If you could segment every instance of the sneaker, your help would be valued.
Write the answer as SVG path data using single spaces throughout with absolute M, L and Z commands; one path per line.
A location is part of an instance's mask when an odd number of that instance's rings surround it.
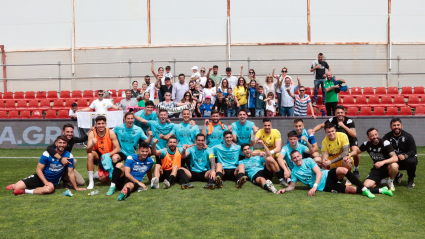
M 170 188 L 170 182 L 169 184 L 168 180 L 165 179 L 163 183 L 163 188 L 166 189 Z
M 395 191 L 394 183 L 389 181 L 387 181 L 387 183 L 389 190 L 394 191 Z
M 99 173 L 100 172 L 96 171 L 93 176 L 94 179 L 99 179 Z
M 222 180 L 220 176 L 216 176 L 216 180 L 215 181 L 218 188 L 223 188 L 223 184 Z
M 154 189 L 159 189 L 159 182 L 158 178 L 154 177 L 155 178 L 152 178 L 151 188 Z
M 415 185 L 414 180 L 408 181 L 408 184 L 406 186 L 407 188 L 411 188 L 415 187 Z
M 20 195 L 25 193 L 25 190 L 21 189 L 15 189 L 14 192 L 15 197 L 16 195 Z
M 347 179 L 345 185 L 346 186 L 351 186 L 352 185 L 350 181 Z
M 288 187 L 289 183 L 288 185 L 288 182 L 284 179 L 280 181 L 280 184 L 286 187 Z
M 87 190 L 90 190 L 94 188 L 94 182 L 90 182 L 87 188 Z
M 382 191 L 381 192 L 382 194 L 390 196 L 393 196 L 393 192 L 392 191 L 387 188 L 389 187 L 384 186 L 386 187 L 381 188 Z
M 213 190 L 215 188 L 215 184 L 208 184 L 210 183 L 206 184 L 206 185 L 202 187 L 205 189 L 209 189 Z
M 275 194 L 276 194 L 277 190 L 274 186 L 272 182 L 269 180 L 266 181 L 266 185 L 268 189 L 268 190 Z
M 126 199 L 127 195 L 127 188 L 123 188 L 120 194 L 117 199 L 118 201 L 122 201 Z
M 362 192 L 363 195 L 368 197 L 369 198 L 375 198 L 375 195 L 371 193 L 369 189 L 366 190 Z
M 400 172 L 399 172 L 395 178 L 394 181 L 395 182 L 398 184 L 400 184 L 403 178 L 404 178 L 404 174 Z
M 354 175 L 358 178 L 360 178 L 360 174 L 358 169 L 355 169 L 353 172 Z
M 14 184 L 11 184 L 7 186 L 6 189 L 7 190 L 13 190 L 13 188 Z
M 316 102 L 313 102 L 312 106 L 315 107 L 316 107 Z
M 240 180 L 238 180 L 236 184 L 236 188 L 242 188 L 242 187 L 245 183 L 246 182 L 247 176 L 243 176 Z
M 112 196 L 113 195 L 115 191 L 115 187 L 110 187 L 107 193 L 106 192 L 106 196 Z
M 187 189 L 194 188 L 194 186 L 192 184 L 188 183 L 186 184 L 182 184 L 181 187 L 183 189 Z

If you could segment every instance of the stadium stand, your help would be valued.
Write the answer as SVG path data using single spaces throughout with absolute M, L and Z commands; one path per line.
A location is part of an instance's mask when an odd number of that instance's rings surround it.
M 82 93 L 82 91 L 80 90 L 75 90 L 73 91 L 72 92 L 72 99 L 78 100 L 79 99 L 83 98 Z
M 24 92 L 22 91 L 18 91 L 14 92 L 14 97 L 15 101 L 17 99 L 24 99 Z
M 367 97 L 368 98 L 373 95 L 374 95 L 374 91 L 373 87 L 364 87 L 363 91 L 363 95 Z
M 403 88 L 402 86 L 402 90 L 400 95 L 405 96 L 403 97 L 407 98 L 411 95 L 413 94 L 413 90 L 412 87 L 408 86 L 404 86 Z
M 62 119 L 69 119 L 68 111 L 66 110 L 60 110 L 59 109 L 57 118 Z
M 347 108 L 348 107 L 350 107 L 355 106 L 354 99 L 354 97 L 350 95 L 346 95 L 348 96 L 345 96 L 343 100 L 342 105 Z
M 60 110 L 64 109 L 64 103 L 63 99 L 58 99 L 54 100 L 54 101 L 52 109 L 55 110 Z
M 30 119 L 31 117 L 30 111 L 21 111 L 20 115 L 20 119 Z
M 408 98 L 408 106 L 412 107 L 410 108 L 415 108 L 421 105 L 423 105 L 423 103 L 421 104 L 419 100 L 419 96 L 417 95 L 409 95 Z
M 78 107 L 87 107 L 88 105 L 88 101 L 85 99 L 78 99 L 77 102 Z
M 47 101 L 48 99 L 51 103 L 52 102 L 56 99 L 58 99 L 58 93 L 55 91 L 48 91 L 47 96 Z
M 367 100 L 366 96 L 362 95 L 359 95 L 356 97 L 355 106 L 359 108 L 363 107 L 367 107 L 368 106 L 367 101 Z
M 402 106 L 404 107 L 400 107 L 400 116 L 412 116 L 412 111 L 410 107 L 408 106 Z
M 374 110 L 373 115 L 376 116 L 384 116 L 386 115 L 385 108 L 383 107 L 377 106 L 379 107 L 374 107 Z
M 77 101 L 71 98 L 70 99 L 66 99 L 64 109 L 70 110 L 69 109 L 73 106 L 71 105 Z
M 67 99 L 71 98 L 71 92 L 66 90 L 62 91 L 60 93 L 60 99 Z
M 397 107 L 401 107 L 406 106 L 406 104 L 403 96 L 400 95 L 397 95 L 393 96 L 393 98 L 394 100 L 393 105 Z
M 45 100 L 41 100 L 40 103 L 40 104 L 39 108 L 42 109 L 43 109 L 43 111 L 47 110 L 51 108 L 50 105 L 50 101 L 46 99 Z
M 25 94 L 25 98 L 27 101 L 32 100 L 36 98 L 35 96 L 35 92 L 33 91 L 27 91 Z
M 38 110 L 36 110 L 32 112 L 32 114 L 31 118 L 34 119 L 43 119 L 43 116 L 42 111 Z
M 423 105 L 416 107 L 415 112 L 415 116 L 421 116 L 425 115 L 425 106 Z
M 375 95 L 379 95 L 377 96 L 381 97 L 383 96 L 386 95 L 386 88 L 384 87 L 376 87 L 375 91 Z
M 392 107 L 393 106 L 392 97 L 388 95 L 382 95 L 381 100 L 381 106 L 385 108 L 390 107 Z
M 47 111 L 46 112 L 45 119 L 56 119 L 57 117 L 57 111 L 53 110 L 49 110 Z
M 352 87 L 351 90 L 351 94 L 354 98 L 355 97 L 362 95 L 362 92 L 361 87 Z
M 2 99 L 2 97 L 3 93 L 1 91 L 0 93 L 0 99 Z
M 368 99 L 368 106 L 373 108 L 376 107 L 380 107 L 381 105 L 379 97 L 375 95 L 370 95 Z
M 112 92 L 111 97 L 117 97 L 117 93 L 116 90 L 112 89 L 110 89 L 106 91 L 111 91 Z M 97 92 L 96 90 L 96 94 L 97 96 Z
M 5 111 L 0 111 L 0 119 L 7 119 L 7 112 Z
M 87 101 L 92 99 L 93 97 L 93 91 L 91 90 L 84 90 L 83 93 L 83 98 L 87 100 Z
M 46 92 L 44 91 L 38 91 L 36 95 L 36 97 L 39 101 L 45 99 L 46 99 Z
M 5 101 L 1 99 L 0 100 L 0 111 L 6 111 L 5 108 Z
M 28 108 L 32 108 L 37 109 L 39 106 L 39 104 L 37 100 L 33 99 L 34 100 L 29 100 L 28 104 Z
M 395 116 L 399 115 L 398 108 L 396 107 L 391 106 L 387 108 L 387 113 L 385 113 L 389 116 Z
M 393 97 L 395 96 L 399 96 L 399 91 L 397 87 L 388 87 L 387 91 L 387 95 L 389 95 Z
M 3 99 L 13 99 L 13 92 L 4 92 Z
M 18 119 L 19 117 L 19 112 L 17 111 L 12 110 L 14 111 L 9 111 L 8 118 L 11 119 Z
M 8 111 L 15 110 L 16 106 L 15 105 L 15 101 L 13 100 L 8 99 L 10 100 L 6 100 L 5 106 L 5 110 Z
M 372 116 L 372 108 L 367 106 L 365 107 L 361 107 L 360 110 L 360 116 Z
M 425 91 L 424 87 L 422 86 L 418 86 L 414 87 L 414 94 L 417 95 L 423 95 L 425 94 L 424 90 Z
M 357 107 L 355 107 L 351 106 L 353 107 L 348 107 L 347 110 L 347 116 L 359 116 L 359 112 Z
M 16 109 L 21 110 L 27 109 L 27 104 L 26 100 L 18 100 L 17 103 Z

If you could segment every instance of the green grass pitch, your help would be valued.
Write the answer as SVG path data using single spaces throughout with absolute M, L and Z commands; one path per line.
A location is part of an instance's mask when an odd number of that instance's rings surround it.
M 58 197 L 66 189 L 57 189 L 54 194 L 45 196 L 31 195 L 14 196 L 12 191 L 4 190 L 6 186 L 34 173 L 39 159 L 23 159 L 18 157 L 40 157 L 44 149 L 0 149 L 0 238 L 220 238 L 397 238 L 423 238 L 425 234 L 425 211 L 424 170 L 425 148 L 418 148 L 419 159 L 415 189 L 406 189 L 407 174 L 400 185 L 396 185 L 396 190 L 393 197 L 379 195 L 374 199 L 368 199 L 366 196 L 317 192 L 315 197 L 307 197 L 308 189 L 299 182 L 295 191 L 279 195 L 274 195 L 249 182 L 241 189 L 236 189 L 233 182 L 225 182 L 223 189 L 209 190 L 203 189 L 204 182 L 194 182 L 195 189 L 182 190 L 177 183 L 168 190 L 160 189 L 133 193 L 125 202 L 116 201 L 119 191 L 111 197 L 104 196 L 110 186 L 96 181 L 95 189 L 99 190 L 100 194 L 96 196 L 86 196 L 89 191 L 75 192 L 73 197 Z M 372 159 L 362 154 L 360 165 L 361 181 L 365 179 L 372 165 Z M 86 159 L 78 158 L 77 169 L 87 181 Z M 76 148 L 73 152 L 75 157 L 84 157 L 85 150 Z M 274 177 L 276 188 L 280 187 Z

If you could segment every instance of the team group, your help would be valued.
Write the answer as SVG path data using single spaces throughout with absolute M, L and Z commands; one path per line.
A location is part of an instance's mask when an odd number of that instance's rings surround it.
M 94 128 L 89 131 L 85 137 L 78 138 L 74 136 L 73 125 L 68 124 L 63 127 L 62 135 L 57 138 L 54 144 L 50 145 L 40 158 L 35 174 L 6 187 L 7 190 L 13 190 L 15 195 L 24 194 L 47 194 L 55 192 L 55 187 L 63 180 L 65 185 L 78 191 L 87 190 L 76 185 L 84 185 L 85 181 L 75 169 L 76 161 L 71 153 L 74 143 L 87 141 L 87 165 L 89 182 L 88 189 L 93 189 L 95 177 L 105 183 L 111 180 L 111 184 L 106 196 L 112 196 L 116 190 L 122 190 L 117 200 L 125 200 L 134 191 L 146 190 L 147 186 L 141 182 L 147 174 L 152 189 L 158 189 L 161 181 L 165 189 L 169 188 L 177 181 L 182 180 L 181 189 L 194 188 L 190 181 L 206 181 L 205 189 L 223 188 L 223 181 L 234 181 L 236 188 L 241 188 L 248 180 L 268 191 L 279 194 L 294 190 L 297 181 L 301 181 L 310 188 L 308 195 L 313 196 L 318 191 L 341 193 L 358 193 L 374 199 L 376 193 L 392 196 L 395 189 L 394 183 L 400 183 L 404 176 L 399 170 L 407 170 L 408 179 L 407 188 L 413 188 L 417 162 L 415 141 L 410 133 L 404 132 L 400 118 L 393 118 L 390 123 L 391 130 L 381 140 L 377 129 L 371 128 L 366 131 L 368 141 L 358 144 L 356 128 L 352 119 L 345 116 L 344 106 L 337 106 L 334 116 L 310 130 L 305 129 L 302 118 L 294 119 L 294 130 L 287 132 L 287 143 L 283 147 L 281 133 L 273 127 L 270 118 L 264 118 L 261 130 L 247 119 L 248 115 L 246 110 L 242 109 L 238 112 L 238 120 L 230 125 L 223 124 L 220 120 L 220 111 L 213 110 L 210 118 L 205 120 L 202 130 L 191 120 L 191 114 L 189 110 L 182 111 L 183 122 L 179 124 L 170 123 L 167 110 L 160 110 L 156 114 L 153 102 L 147 102 L 144 110 L 135 113 L 129 112 L 124 115 L 125 123 L 112 129 L 106 128 L 106 118 L 98 115 Z M 360 153 L 368 152 L 374 164 L 365 181 L 361 183 L 359 171 Z M 326 134 L 322 143 L 321 156 L 318 151 L 318 144 L 313 134 L 323 128 Z M 271 181 L 275 174 L 285 189 L 277 190 Z M 252 149 L 257 145 L 262 148 L 257 150 Z M 94 174 L 95 164 L 99 169 Z M 134 152 L 138 147 L 138 155 Z M 385 182 L 387 186 L 381 187 Z

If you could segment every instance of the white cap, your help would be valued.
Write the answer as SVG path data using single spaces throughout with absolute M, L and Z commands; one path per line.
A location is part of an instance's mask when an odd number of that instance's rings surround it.
M 195 66 L 190 69 L 194 70 L 198 70 L 198 68 L 199 67 Z

